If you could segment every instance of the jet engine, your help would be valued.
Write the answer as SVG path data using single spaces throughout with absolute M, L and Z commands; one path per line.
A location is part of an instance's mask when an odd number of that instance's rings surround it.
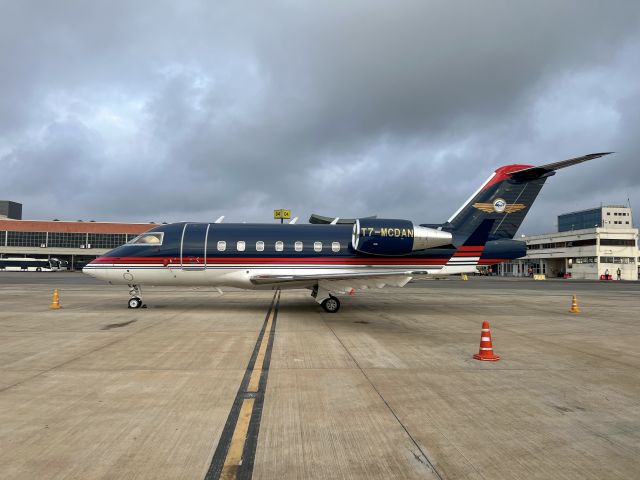
M 407 220 L 393 219 L 357 219 L 354 225 L 352 237 L 352 244 L 354 249 L 362 253 L 377 255 L 387 255 L 394 256 L 407 255 L 414 251 L 449 245 L 452 241 L 451 233 L 426 227 L 418 226 Z

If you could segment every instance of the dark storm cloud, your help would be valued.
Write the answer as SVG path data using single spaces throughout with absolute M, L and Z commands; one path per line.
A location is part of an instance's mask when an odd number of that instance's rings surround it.
M 640 199 L 639 141 L 635 132 L 639 114 L 640 7 L 631 2 L 359 2 L 163 2 L 4 2 L 0 8 L 0 163 L 0 196 L 23 202 L 27 217 L 140 220 L 208 220 L 224 214 L 231 220 L 268 220 L 272 208 L 289 207 L 304 219 L 312 212 L 353 216 L 376 213 L 422 221 L 444 221 L 497 166 L 507 163 L 544 163 L 599 150 L 619 150 L 617 157 L 563 171 L 549 182 L 523 229 L 530 232 L 552 228 L 555 214 L 600 203 Z

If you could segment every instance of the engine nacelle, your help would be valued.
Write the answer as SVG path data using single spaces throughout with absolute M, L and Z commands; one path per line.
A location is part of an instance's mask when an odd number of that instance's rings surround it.
M 395 219 L 357 219 L 354 225 L 352 237 L 352 243 L 355 250 L 367 254 L 396 256 L 409 254 L 414 251 L 448 245 L 453 241 L 451 233 L 426 227 L 416 226 L 411 221 Z

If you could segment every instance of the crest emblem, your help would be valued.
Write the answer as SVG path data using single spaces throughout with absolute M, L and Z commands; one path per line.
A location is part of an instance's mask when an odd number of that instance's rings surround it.
M 517 212 L 527 207 L 523 204 L 508 204 L 504 199 L 500 198 L 496 198 L 490 203 L 477 203 L 473 204 L 473 207 L 484 212 L 489 213 L 504 213 L 508 214 Z

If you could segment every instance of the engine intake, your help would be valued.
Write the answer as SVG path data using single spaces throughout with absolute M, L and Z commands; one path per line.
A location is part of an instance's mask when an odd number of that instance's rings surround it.
M 354 225 L 352 237 L 352 243 L 355 250 L 364 253 L 376 255 L 387 255 L 394 256 L 407 255 L 414 251 L 448 245 L 453 241 L 451 233 L 426 227 L 416 226 L 408 220 L 392 219 L 357 219 Z

